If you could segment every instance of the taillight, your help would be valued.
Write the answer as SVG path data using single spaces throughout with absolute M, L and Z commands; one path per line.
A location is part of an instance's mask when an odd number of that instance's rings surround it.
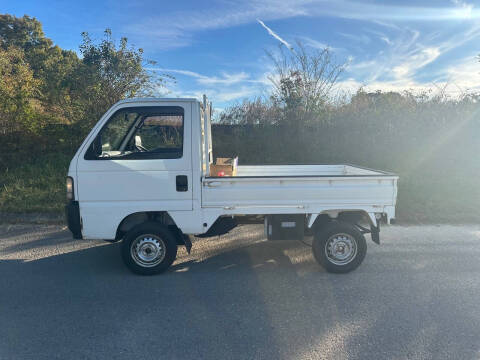
M 74 189 L 73 178 L 71 177 L 67 177 L 66 180 L 66 196 L 67 200 L 74 200 Z

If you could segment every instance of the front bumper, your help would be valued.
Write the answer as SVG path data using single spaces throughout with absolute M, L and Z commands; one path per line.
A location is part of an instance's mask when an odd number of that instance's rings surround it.
M 69 201 L 65 207 L 65 210 L 68 227 L 72 234 L 74 239 L 82 239 L 81 225 L 79 205 L 78 201 Z

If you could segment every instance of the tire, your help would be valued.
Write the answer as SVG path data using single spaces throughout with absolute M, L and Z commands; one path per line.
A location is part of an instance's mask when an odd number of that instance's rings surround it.
M 176 258 L 177 252 L 177 240 L 175 236 L 167 227 L 157 223 L 150 222 L 138 225 L 127 232 L 122 243 L 121 252 L 123 260 L 126 265 L 132 272 L 142 275 L 149 275 L 158 274 L 166 271 Z
M 367 249 L 366 240 L 362 233 L 352 224 L 335 221 L 318 230 L 315 235 L 312 247 L 314 256 L 317 262 L 327 271 L 333 273 L 347 273 L 354 270 L 361 264 L 365 257 Z

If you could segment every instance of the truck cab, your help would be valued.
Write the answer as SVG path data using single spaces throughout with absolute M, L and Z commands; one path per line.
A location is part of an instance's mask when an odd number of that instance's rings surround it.
M 74 238 L 88 239 L 123 240 L 122 255 L 128 267 L 136 273 L 151 274 L 165 271 L 175 259 L 177 246 L 184 245 L 190 252 L 191 244 L 189 235 L 206 236 L 225 233 L 243 221 L 264 223 L 272 240 L 290 232 L 292 238 L 302 238 L 305 234 L 314 233 L 323 239 L 315 251 L 317 260 L 329 270 L 335 272 L 349 271 L 358 266 L 363 259 L 364 233 L 371 232 L 374 240 L 379 241 L 380 219 L 389 222 L 394 218 L 398 176 L 393 174 L 346 165 L 252 166 L 237 166 L 236 159 L 223 165 L 213 159 L 211 135 L 211 103 L 204 97 L 203 101 L 192 99 L 126 99 L 112 106 L 93 128 L 80 147 L 71 162 L 67 179 L 67 219 Z M 320 233 L 331 233 L 336 226 L 346 233 L 354 233 L 343 239 L 325 240 Z M 356 223 L 365 219 L 370 226 L 370 231 Z M 232 167 L 230 172 L 218 171 L 218 166 Z M 348 262 L 339 260 L 345 255 Z

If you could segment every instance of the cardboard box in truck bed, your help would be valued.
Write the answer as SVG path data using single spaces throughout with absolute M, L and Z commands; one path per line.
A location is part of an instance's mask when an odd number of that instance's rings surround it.
M 236 176 L 237 172 L 238 162 L 238 157 L 233 158 L 217 158 L 215 164 L 210 164 L 210 176 L 214 177 L 219 176 Z

